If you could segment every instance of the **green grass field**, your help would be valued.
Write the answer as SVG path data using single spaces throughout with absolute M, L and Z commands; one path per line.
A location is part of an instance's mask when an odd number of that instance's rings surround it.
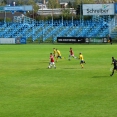
M 116 117 L 117 115 L 117 71 L 111 78 L 110 75 L 111 73 L 109 69 L 113 67 L 111 64 L 111 57 L 114 56 L 117 60 L 117 45 L 69 45 L 46 45 L 40 44 L 36 45 L 32 45 L 26 44 L 28 45 L 0 45 L 0 117 Z M 56 64 L 57 69 L 47 69 L 49 61 L 49 55 L 51 51 L 52 53 L 54 47 L 60 50 L 63 57 L 67 59 L 59 60 Z M 69 48 L 72 47 L 76 56 L 78 57 L 80 51 L 81 53 L 82 51 L 86 64 L 84 64 L 84 69 L 81 69 L 80 63 L 79 65 L 80 60 L 72 59 L 68 62 Z

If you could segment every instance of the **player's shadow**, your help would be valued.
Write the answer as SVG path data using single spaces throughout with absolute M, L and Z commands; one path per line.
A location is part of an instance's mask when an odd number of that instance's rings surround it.
M 91 78 L 107 78 L 109 76 L 94 76 Z

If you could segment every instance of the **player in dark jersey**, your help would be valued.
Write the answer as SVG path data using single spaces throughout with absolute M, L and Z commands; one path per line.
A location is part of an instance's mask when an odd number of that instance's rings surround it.
M 112 46 L 112 40 L 111 36 L 108 36 L 108 41 Z
M 109 76 L 113 76 L 115 69 L 117 72 L 117 61 L 116 58 L 115 60 L 113 56 L 112 59 L 112 63 L 114 67 L 113 66 L 112 74 Z

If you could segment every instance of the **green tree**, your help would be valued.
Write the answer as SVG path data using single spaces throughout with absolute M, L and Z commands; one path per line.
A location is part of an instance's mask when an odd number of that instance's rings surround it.
M 39 6 L 33 1 L 35 0 L 28 0 L 27 5 L 32 5 L 33 7 L 34 12 L 37 13 L 37 12 L 39 8 Z
M 0 0 L 0 6 L 3 6 L 7 4 L 7 1 L 5 0 Z
M 60 7 L 60 4 L 54 0 L 48 0 L 48 8 L 56 8 Z
M 35 0 L 29 0 L 24 4 L 28 5 L 32 5 L 33 9 L 33 10 L 28 12 L 27 15 L 28 16 L 32 18 L 36 19 L 37 15 L 37 14 L 39 7 L 34 1 Z
M 68 8 L 72 8 L 74 6 L 71 4 L 74 4 L 69 1 L 67 6 Z
M 18 6 L 23 5 L 25 4 L 23 0 L 18 0 L 17 3 Z

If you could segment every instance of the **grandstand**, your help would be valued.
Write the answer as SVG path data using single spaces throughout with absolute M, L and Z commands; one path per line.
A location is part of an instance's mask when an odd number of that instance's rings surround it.
M 0 38 L 13 38 L 24 37 L 27 39 L 32 39 L 33 41 L 38 40 L 45 42 L 49 40 L 54 41 L 58 40 L 57 39 L 57 37 L 107 37 L 108 34 L 112 34 L 110 33 L 115 29 L 111 29 L 113 28 L 112 22 L 113 22 L 110 16 L 103 16 L 101 17 L 97 16 L 93 16 L 91 20 L 81 20 L 83 21 L 75 20 L 50 20 L 46 21 L 40 20 L 42 21 L 37 21 L 31 18 L 24 16 L 14 16 L 13 22 L 0 22 Z M 111 35 L 114 37 L 116 36 Z M 110 25 L 111 23 L 111 27 Z

